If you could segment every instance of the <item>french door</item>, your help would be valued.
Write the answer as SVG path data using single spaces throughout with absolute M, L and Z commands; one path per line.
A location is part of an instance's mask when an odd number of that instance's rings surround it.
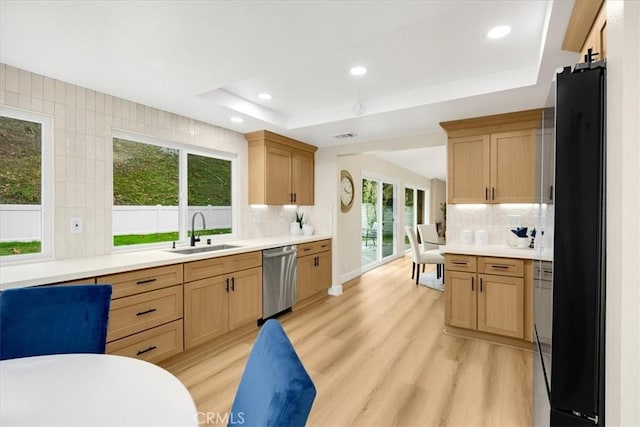
M 397 188 L 396 184 L 383 179 L 364 176 L 362 181 L 361 228 L 361 266 L 363 270 L 373 268 L 384 260 L 395 255 L 396 227 L 395 228 Z

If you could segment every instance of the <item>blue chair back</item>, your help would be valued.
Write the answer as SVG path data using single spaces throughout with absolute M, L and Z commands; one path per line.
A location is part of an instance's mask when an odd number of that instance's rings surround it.
M 111 285 L 57 285 L 11 289 L 0 292 L 0 360 L 42 355 L 74 353 L 105 353 L 109 309 L 112 290 Z
M 316 393 L 315 386 L 306 371 L 281 325 L 276 319 L 266 321 L 259 333 L 250 354 L 233 403 L 228 425 L 257 426 L 304 426 L 310 412 Z

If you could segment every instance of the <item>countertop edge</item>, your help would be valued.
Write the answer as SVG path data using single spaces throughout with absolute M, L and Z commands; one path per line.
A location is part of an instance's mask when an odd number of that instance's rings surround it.
M 547 249 L 511 248 L 507 246 L 497 245 L 467 245 L 453 244 L 439 247 L 442 253 L 484 256 L 489 256 L 509 258 L 528 259 L 537 260 L 552 261 L 553 257 L 553 250 Z
M 262 250 L 280 246 L 305 243 L 334 238 L 330 235 L 312 235 L 310 236 L 279 236 L 263 238 L 215 242 L 240 246 L 231 249 L 193 254 L 182 254 L 172 253 L 170 249 L 157 249 L 151 250 L 119 252 L 108 255 L 58 260 L 46 260 L 21 264 L 0 265 L 0 291 L 16 288 L 29 287 L 95 277 L 142 269 L 183 263 Z

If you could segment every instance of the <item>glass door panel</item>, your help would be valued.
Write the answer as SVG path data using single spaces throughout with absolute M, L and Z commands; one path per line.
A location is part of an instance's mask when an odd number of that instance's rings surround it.
M 395 247 L 394 243 L 395 239 L 395 227 L 394 223 L 395 215 L 395 185 L 383 182 L 382 185 L 382 198 L 381 202 L 382 212 L 382 259 L 393 255 L 395 251 Z
M 361 266 L 365 267 L 378 262 L 378 220 L 377 220 L 379 208 L 378 203 L 378 182 L 375 180 L 363 178 L 362 183 L 361 225 Z
M 404 216 L 404 224 L 412 226 L 415 224 L 414 211 L 414 189 L 410 188 L 405 188 L 405 193 Z M 405 250 L 410 250 L 411 246 L 405 232 L 404 239 L 404 246 Z

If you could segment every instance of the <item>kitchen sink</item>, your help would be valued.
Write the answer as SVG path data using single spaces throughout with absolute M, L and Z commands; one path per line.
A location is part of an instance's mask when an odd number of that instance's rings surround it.
M 240 246 L 224 244 L 220 244 L 222 245 L 204 246 L 196 247 L 192 247 L 181 249 L 170 250 L 169 252 L 183 254 L 192 254 L 197 253 L 218 251 L 222 250 L 238 248 Z

